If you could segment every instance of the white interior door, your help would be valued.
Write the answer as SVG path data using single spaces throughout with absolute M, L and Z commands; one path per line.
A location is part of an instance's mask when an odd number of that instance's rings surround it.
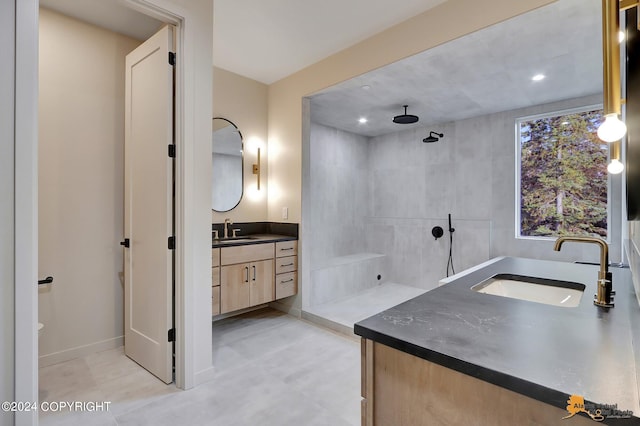
M 173 252 L 168 243 L 173 234 L 173 158 L 168 157 L 168 145 L 173 144 L 173 67 L 169 62 L 169 52 L 173 51 L 173 27 L 166 26 L 126 57 L 125 154 L 125 237 L 129 247 L 125 249 L 125 354 L 166 383 L 172 382 L 173 367 L 172 362 L 173 344 L 167 336 L 173 327 Z

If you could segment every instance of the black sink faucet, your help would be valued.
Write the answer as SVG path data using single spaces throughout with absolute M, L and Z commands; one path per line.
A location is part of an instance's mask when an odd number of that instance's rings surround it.
M 601 307 L 605 307 L 609 308 L 614 306 L 613 300 L 613 296 L 615 293 L 612 289 L 612 275 L 608 270 L 608 266 L 609 262 L 608 257 L 608 245 L 603 239 L 594 237 L 564 236 L 558 238 L 555 243 L 554 250 L 556 251 L 560 251 L 562 244 L 566 241 L 589 243 L 597 244 L 600 248 L 600 269 L 598 275 L 597 292 L 594 298 L 594 304 Z

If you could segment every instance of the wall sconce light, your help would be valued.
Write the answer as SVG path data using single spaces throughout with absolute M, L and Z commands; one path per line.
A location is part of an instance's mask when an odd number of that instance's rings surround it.
M 602 140 L 610 143 L 620 140 L 626 133 L 626 125 L 621 121 L 619 117 L 621 113 L 621 82 L 619 36 L 620 29 L 619 20 L 620 7 L 619 0 L 602 0 L 603 59 L 603 106 L 605 118 L 604 122 L 600 125 L 597 131 L 598 137 Z
M 261 162 L 260 157 L 260 149 L 258 146 L 257 151 L 257 163 L 253 165 L 253 174 L 258 176 L 257 177 L 257 189 L 260 190 L 260 166 Z
M 602 0 L 603 61 L 603 103 L 605 119 L 596 132 L 601 140 L 610 143 L 610 162 L 607 169 L 611 174 L 621 173 L 625 166 L 621 163 L 620 147 L 620 141 L 625 135 L 627 131 L 626 125 L 620 119 L 622 101 L 621 96 L 620 47 L 621 42 L 619 16 L 620 12 L 640 5 L 640 0 Z M 640 21 L 638 24 L 640 29 Z
M 617 141 L 610 144 L 610 162 L 607 167 L 607 171 L 611 174 L 617 174 L 621 173 L 624 169 L 624 165 L 620 160 L 620 141 Z

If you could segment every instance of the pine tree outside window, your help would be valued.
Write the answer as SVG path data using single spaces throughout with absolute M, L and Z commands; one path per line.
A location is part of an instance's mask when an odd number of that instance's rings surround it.
M 518 222 L 516 237 L 543 237 L 553 238 L 565 235 L 598 236 L 606 239 L 608 235 L 608 176 L 607 172 L 608 146 L 598 139 L 596 133 L 597 127 L 603 120 L 603 112 L 600 106 L 562 111 L 517 120 L 517 218 Z

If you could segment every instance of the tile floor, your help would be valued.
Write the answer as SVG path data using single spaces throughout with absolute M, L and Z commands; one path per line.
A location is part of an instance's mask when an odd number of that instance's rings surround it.
M 360 425 L 360 348 L 358 340 L 340 335 L 315 325 L 271 309 L 264 309 L 213 323 L 215 377 L 212 381 L 184 392 L 171 385 L 165 385 L 125 356 L 122 348 L 102 352 L 40 369 L 40 401 L 111 401 L 109 412 L 79 413 L 40 413 L 40 425 L 176 425 L 267 426 Z
M 306 311 L 304 316 L 327 327 L 345 334 L 351 334 L 355 323 L 420 295 L 428 290 L 415 287 L 393 283 L 384 283 L 339 300 L 311 307 Z

